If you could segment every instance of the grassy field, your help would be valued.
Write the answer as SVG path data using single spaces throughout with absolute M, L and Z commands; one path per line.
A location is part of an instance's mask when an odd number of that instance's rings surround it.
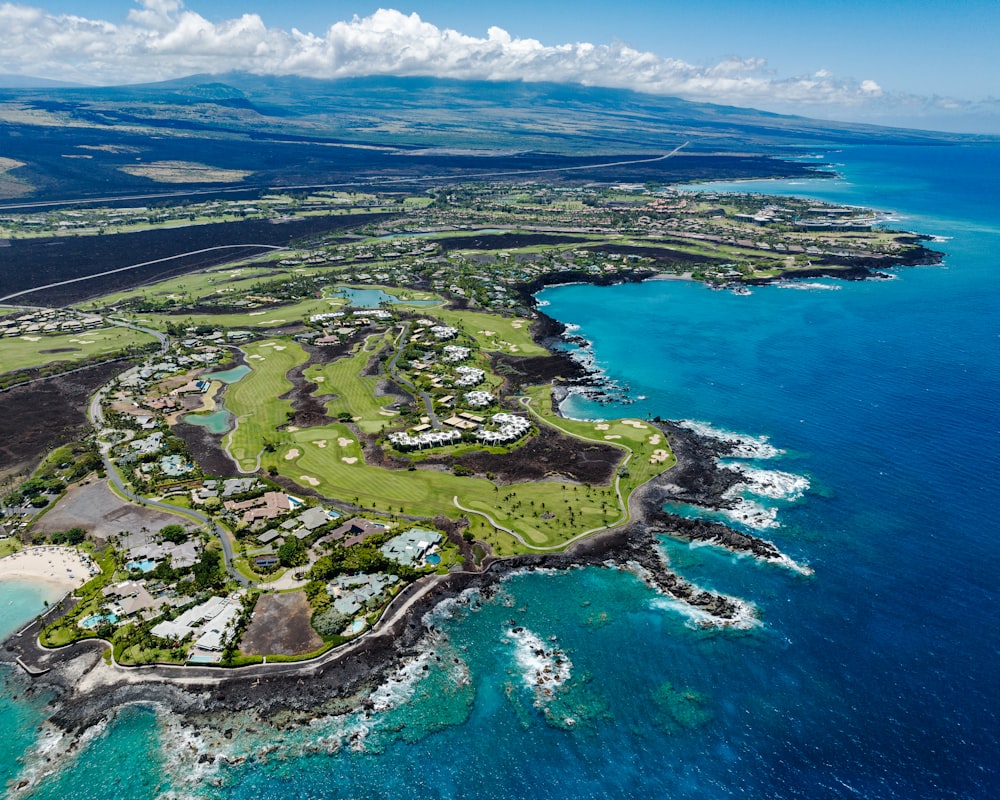
M 509 318 L 483 312 L 465 311 L 457 311 L 435 308 L 428 312 L 427 316 L 438 318 L 447 325 L 458 328 L 473 338 L 481 349 L 486 352 L 502 352 L 525 356 L 547 355 L 548 351 L 533 341 L 530 331 L 530 320 L 515 317 Z
M 238 423 L 235 429 L 224 438 L 224 444 L 243 470 L 250 471 L 257 468 L 258 455 L 267 443 L 279 436 L 278 427 L 286 424 L 292 402 L 278 398 L 293 388 L 286 376 L 288 370 L 307 361 L 307 355 L 299 345 L 286 340 L 267 340 L 246 345 L 242 349 L 252 370 L 243 379 L 228 388 L 225 406 L 237 417 Z
M 255 327 L 273 327 L 298 322 L 314 314 L 326 313 L 344 306 L 344 300 L 335 298 L 313 299 L 270 310 L 256 310 L 240 313 L 194 314 L 175 315 L 159 314 L 145 314 L 129 317 L 133 321 L 163 331 L 169 323 L 191 326 L 206 325 L 218 328 L 237 329 Z
M 375 377 L 364 377 L 360 374 L 365 368 L 368 362 L 383 345 L 392 342 L 391 334 L 377 334 L 371 336 L 351 355 L 327 364 L 310 366 L 305 372 L 305 378 L 318 383 L 317 395 L 336 394 L 335 398 L 327 402 L 326 407 L 329 415 L 336 417 L 343 413 L 351 415 L 358 426 L 364 433 L 378 433 L 395 418 L 395 413 L 383 412 L 384 406 L 389 402 L 389 398 L 376 396 L 375 392 L 379 379 Z
M 151 336 L 131 329 L 116 326 L 76 333 L 52 336 L 31 336 L 7 337 L 0 340 L 0 371 L 5 372 L 34 367 L 61 361 L 74 361 L 90 357 L 114 354 L 134 345 L 143 345 L 155 341 Z

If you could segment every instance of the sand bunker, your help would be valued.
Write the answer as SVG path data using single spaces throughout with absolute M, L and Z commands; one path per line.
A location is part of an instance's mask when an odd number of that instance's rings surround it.
M 299 430 L 300 430 L 300 428 L 296 426 L 292 425 L 286 428 L 287 433 L 288 432 L 295 432 Z
M 253 311 L 255 312 L 250 312 L 249 311 L 248 316 L 261 316 L 267 313 L 266 311 Z
M 660 444 L 662 440 L 660 434 L 654 434 L 649 437 L 649 445 L 656 445 Z
M 316 376 L 318 377 L 313 378 L 313 382 L 320 383 L 324 382 L 325 381 L 325 377 L 321 376 Z
M 307 475 L 301 475 L 300 480 L 314 487 L 319 486 L 321 481 L 311 476 Z
M 668 451 L 663 449 L 656 449 L 652 454 L 650 458 L 650 463 L 656 464 L 658 463 L 662 463 L 669 459 L 670 455 Z
M 599 423 L 595 425 L 595 430 L 601 431 L 605 431 L 610 429 L 610 425 L 606 423 Z
M 261 360 L 265 360 L 265 357 L 261 355 L 257 354 L 252 354 L 248 356 L 250 359 Z
M 325 448 L 327 444 L 327 440 L 317 440 L 313 442 L 314 445 L 320 448 Z
M 627 420 L 621 420 L 623 424 L 631 426 L 637 429 L 647 429 L 648 426 L 635 420 L 625 419 Z
M 21 339 L 27 341 L 34 342 L 39 342 L 41 337 L 31 336 L 22 336 Z
M 353 464 L 357 462 L 359 460 L 355 457 L 342 457 L 341 460 L 345 463 L 349 464 Z
M 622 438 L 622 436 L 620 435 L 615 434 L 613 435 L 605 435 L 604 438 L 606 440 L 617 440 Z
M 293 448 L 285 454 L 284 458 L 289 461 L 293 460 L 299 457 L 302 453 L 297 449 Z
M 341 437 L 337 439 L 339 447 L 346 447 L 354 443 L 352 439 Z
M 284 319 L 271 319 L 273 320 L 263 321 L 263 324 L 272 325 L 277 325 L 285 323 L 287 321 Z

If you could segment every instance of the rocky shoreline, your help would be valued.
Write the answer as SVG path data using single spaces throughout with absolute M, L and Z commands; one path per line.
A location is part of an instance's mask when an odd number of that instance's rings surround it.
M 320 714 L 342 713 L 365 708 L 371 692 L 390 678 L 434 630 L 425 618 L 441 603 L 474 589 L 488 598 L 509 576 L 527 571 L 593 567 L 630 570 L 658 592 L 695 610 L 705 626 L 746 628 L 755 624 L 754 608 L 742 600 L 700 589 L 669 568 L 658 546 L 658 534 L 668 534 L 681 540 L 706 542 L 778 564 L 787 560 L 773 544 L 717 523 L 686 519 L 661 511 L 664 500 L 682 498 L 687 502 L 711 508 L 724 500 L 723 493 L 739 479 L 739 473 L 715 464 L 724 447 L 673 423 L 660 421 L 657 426 L 668 436 L 679 464 L 635 491 L 630 498 L 633 523 L 580 540 L 563 552 L 487 559 L 481 570 L 424 577 L 399 596 L 373 631 L 313 661 L 263 665 L 233 670 L 198 667 L 111 668 L 103 662 L 103 643 L 92 641 L 57 651 L 44 650 L 37 644 L 38 622 L 6 641 L 0 649 L 0 662 L 23 663 L 47 672 L 34 678 L 28 692 L 50 692 L 56 694 L 50 723 L 74 738 L 131 703 L 159 705 L 193 724 L 217 727 L 228 713 L 249 713 L 263 721 L 280 714 L 284 724 L 302 724 Z
M 59 650 L 45 650 L 38 645 L 39 621 L 0 645 L 0 661 L 45 671 L 33 678 L 27 693 L 53 693 L 50 725 L 74 740 L 130 703 L 161 706 L 195 729 L 206 726 L 223 732 L 227 714 L 249 714 L 264 724 L 299 725 L 324 714 L 341 714 L 369 707 L 371 694 L 417 654 L 435 632 L 427 617 L 442 603 L 474 590 L 488 598 L 509 576 L 527 571 L 591 567 L 627 570 L 637 575 L 657 592 L 692 609 L 703 626 L 747 628 L 756 624 L 755 609 L 743 600 L 707 591 L 694 585 L 670 569 L 660 549 L 658 536 L 665 534 L 688 542 L 704 542 L 785 566 L 795 565 L 771 543 L 714 522 L 687 519 L 662 511 L 665 501 L 681 502 L 706 508 L 723 508 L 730 501 L 725 494 L 745 478 L 738 469 L 719 465 L 718 459 L 732 454 L 732 446 L 659 418 L 655 422 L 677 456 L 677 465 L 633 492 L 629 499 L 631 523 L 578 541 L 563 552 L 486 559 L 480 569 L 423 577 L 398 596 L 372 631 L 310 662 L 273 663 L 236 669 L 160 666 L 125 668 L 104 664 L 105 643 L 93 640 Z M 571 379 L 556 384 L 555 398 L 562 397 L 568 384 L 600 384 L 600 378 L 583 370 L 569 371 L 565 353 L 552 356 L 553 364 Z M 541 313 L 534 335 L 550 348 L 566 327 Z

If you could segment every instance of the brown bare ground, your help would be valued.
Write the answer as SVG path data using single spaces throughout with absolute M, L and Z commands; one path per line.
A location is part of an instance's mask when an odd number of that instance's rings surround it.
M 144 527 L 151 531 L 157 531 L 168 525 L 186 521 L 177 516 L 122 501 L 108 488 L 106 480 L 71 487 L 60 501 L 33 526 L 32 531 L 49 533 L 66 530 L 76 527 L 82 528 L 94 538 L 102 542 L 123 531 L 140 532 Z
M 240 643 L 241 652 L 247 655 L 302 655 L 319 649 L 324 643 L 310 624 L 312 612 L 304 591 L 274 595 L 262 595 L 257 602 L 252 619 Z

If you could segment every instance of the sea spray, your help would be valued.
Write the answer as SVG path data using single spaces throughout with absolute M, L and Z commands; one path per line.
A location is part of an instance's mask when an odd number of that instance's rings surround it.
M 769 460 L 784 454 L 784 451 L 771 445 L 767 436 L 754 436 L 747 434 L 736 433 L 715 427 L 708 423 L 694 420 L 679 420 L 676 425 L 687 429 L 702 437 L 714 440 L 727 446 L 728 450 L 727 457 L 751 460 Z

